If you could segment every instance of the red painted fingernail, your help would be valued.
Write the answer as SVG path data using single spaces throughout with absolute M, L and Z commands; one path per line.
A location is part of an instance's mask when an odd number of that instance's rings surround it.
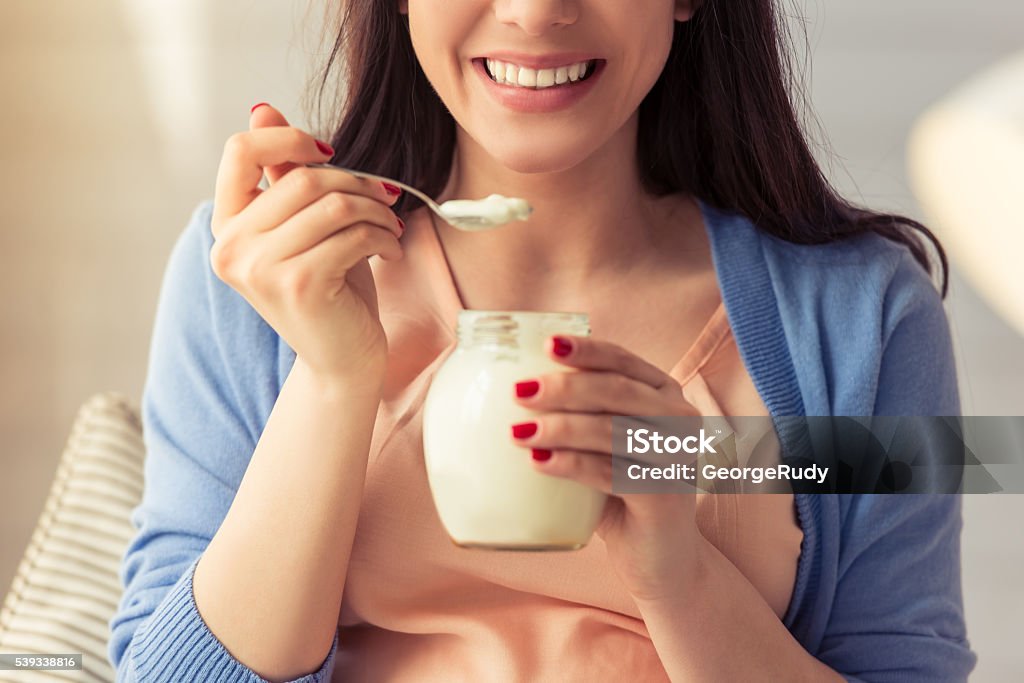
M 400 217 L 396 217 L 401 231 L 402 232 L 404 233 L 406 226 L 404 222 Z
M 540 385 L 538 381 L 532 381 L 517 382 L 515 386 L 516 396 L 520 398 L 525 398 L 533 396 L 538 393 Z
M 573 346 L 571 341 L 563 337 L 555 336 L 553 339 L 553 353 L 558 356 L 563 357 L 567 356 L 572 352 Z
M 388 195 L 393 196 L 397 196 L 401 194 L 402 190 L 398 187 L 390 183 L 384 182 L 381 183 Z
M 522 439 L 528 438 L 536 434 L 538 427 L 537 422 L 526 422 L 513 425 L 512 430 L 513 438 Z
M 257 109 L 260 107 L 265 106 L 269 106 L 269 103 L 265 102 L 261 102 L 256 104 L 251 108 L 250 113 L 251 115 Z
M 325 155 L 330 156 L 334 156 L 334 150 L 330 145 L 325 142 L 316 139 L 316 145 L 320 152 Z
M 545 449 L 532 449 L 531 452 L 532 459 L 539 462 L 543 462 L 547 461 L 551 458 L 552 454 L 551 450 Z

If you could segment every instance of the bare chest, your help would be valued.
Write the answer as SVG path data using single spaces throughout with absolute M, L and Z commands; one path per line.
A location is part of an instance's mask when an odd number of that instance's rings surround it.
M 672 279 L 666 278 L 660 283 L 647 283 L 631 290 L 625 287 L 613 293 L 599 291 L 588 297 L 587 308 L 591 320 L 592 336 L 615 343 L 666 372 L 674 368 L 699 339 L 722 301 L 713 272 L 699 275 Z

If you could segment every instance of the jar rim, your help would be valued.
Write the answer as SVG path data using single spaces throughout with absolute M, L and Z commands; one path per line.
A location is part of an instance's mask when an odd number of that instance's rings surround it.
M 542 319 L 561 319 L 574 322 L 589 323 L 589 317 L 587 313 L 566 311 L 541 311 L 519 310 L 496 310 L 474 309 L 463 309 L 458 312 L 459 321 L 470 321 L 481 317 L 500 316 L 506 316 L 537 320 Z

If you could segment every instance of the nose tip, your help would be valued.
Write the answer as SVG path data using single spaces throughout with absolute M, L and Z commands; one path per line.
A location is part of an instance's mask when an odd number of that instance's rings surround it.
M 576 0 L 506 0 L 497 2 L 495 11 L 497 19 L 503 23 L 518 25 L 527 35 L 538 36 L 550 30 L 573 24 L 578 19 L 578 8 Z

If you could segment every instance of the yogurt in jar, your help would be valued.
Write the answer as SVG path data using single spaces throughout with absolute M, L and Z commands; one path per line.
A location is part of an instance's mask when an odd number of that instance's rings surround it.
M 429 484 L 440 519 L 456 545 L 513 550 L 577 549 L 586 545 L 599 522 L 607 496 L 603 492 L 573 481 L 535 471 L 529 449 L 512 443 L 510 425 L 530 419 L 535 413 L 519 405 L 514 398 L 514 383 L 551 372 L 572 371 L 548 358 L 543 345 L 551 334 L 589 335 L 587 316 L 580 314 L 515 312 L 461 311 L 459 317 L 459 344 L 435 375 L 425 402 L 423 431 L 425 460 Z

